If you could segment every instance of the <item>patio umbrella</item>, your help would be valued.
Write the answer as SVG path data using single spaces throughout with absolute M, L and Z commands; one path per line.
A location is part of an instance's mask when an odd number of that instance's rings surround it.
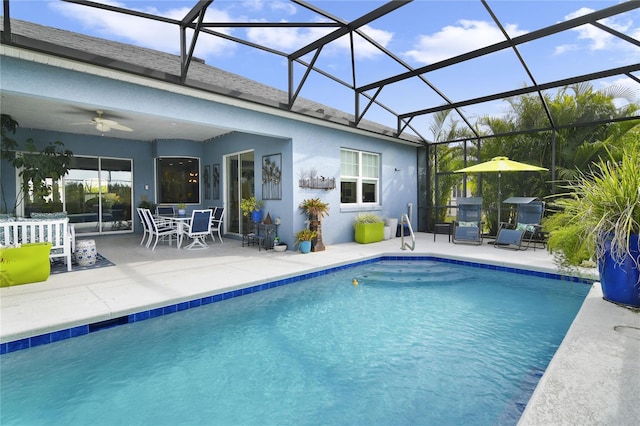
M 488 161 L 454 171 L 457 173 L 468 173 L 497 172 L 498 176 L 498 223 L 500 223 L 501 197 L 501 173 L 504 172 L 539 171 L 547 171 L 548 169 L 541 167 L 510 160 L 506 157 L 499 156 L 501 157 L 495 157 Z

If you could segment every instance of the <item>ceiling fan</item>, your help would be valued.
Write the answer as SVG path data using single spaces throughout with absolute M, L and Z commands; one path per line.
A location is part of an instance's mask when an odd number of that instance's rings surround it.
M 103 111 L 97 110 L 97 116 L 92 119 L 92 122 L 95 126 L 98 131 L 103 132 L 107 132 L 113 129 L 117 130 L 130 132 L 130 131 L 134 130 L 126 126 L 120 124 L 116 121 L 108 119 L 102 118 Z
M 97 130 L 103 133 L 111 131 L 112 129 L 117 130 L 129 132 L 134 130 L 126 126 L 120 124 L 114 120 L 103 118 L 103 110 L 96 110 L 97 116 L 93 117 L 90 122 L 80 123 L 74 123 L 77 124 L 90 124 L 94 125 Z

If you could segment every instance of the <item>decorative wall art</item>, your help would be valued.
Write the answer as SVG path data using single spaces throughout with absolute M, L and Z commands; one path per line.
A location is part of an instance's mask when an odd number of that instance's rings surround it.
M 218 164 L 214 164 L 213 166 L 212 177 L 212 181 L 213 199 L 219 199 L 220 197 L 220 165 Z
M 263 156 L 262 167 L 262 199 L 268 199 L 278 200 L 282 199 L 282 189 L 281 185 L 282 177 L 282 154 L 273 154 L 271 155 Z
M 207 199 L 211 199 L 211 166 L 207 165 L 204 168 L 204 198 Z
M 336 178 L 327 178 L 321 175 L 319 177 L 316 169 L 312 169 L 308 171 L 304 170 L 300 170 L 299 187 L 301 188 L 330 190 L 335 189 L 336 185 Z

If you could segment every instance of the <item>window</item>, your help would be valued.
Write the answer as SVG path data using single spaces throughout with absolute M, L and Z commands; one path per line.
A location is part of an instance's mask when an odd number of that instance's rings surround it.
M 195 204 L 200 204 L 200 183 L 199 179 L 200 175 L 199 159 L 195 158 L 181 157 L 162 157 L 157 159 L 158 199 L 158 204 L 186 203 Z
M 379 154 L 365 152 L 345 149 L 341 149 L 341 203 L 346 204 L 375 204 L 379 203 L 379 196 L 378 192 L 379 184 Z

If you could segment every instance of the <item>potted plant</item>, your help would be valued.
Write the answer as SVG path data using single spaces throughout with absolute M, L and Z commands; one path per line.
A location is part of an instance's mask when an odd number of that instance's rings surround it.
M 279 252 L 283 252 L 287 250 L 287 244 L 279 239 L 280 238 L 276 236 L 274 239 L 274 245 L 273 247 L 274 251 Z
M 384 240 L 384 227 L 385 223 L 381 217 L 374 213 L 360 213 L 354 218 L 355 241 L 362 244 L 377 242 Z
M 299 244 L 299 248 L 301 253 L 309 253 L 311 250 L 311 243 L 313 239 L 317 237 L 317 232 L 307 228 L 305 228 L 294 235 L 296 239 L 295 244 Z
M 251 216 L 251 220 L 256 223 L 261 222 L 262 210 L 264 206 L 264 200 L 257 200 L 254 196 L 249 198 L 241 200 L 241 209 L 243 213 L 243 216 L 247 217 Z
M 312 243 L 312 251 L 321 251 L 326 250 L 322 240 L 322 236 L 321 221 L 325 214 L 328 216 L 329 204 L 322 201 L 318 198 L 304 199 L 299 207 L 308 217 L 311 229 L 317 232 L 317 236 Z
M 153 212 L 155 212 L 156 206 L 153 202 L 147 200 L 146 197 L 143 196 L 139 204 L 138 205 L 139 208 L 144 208 L 148 209 Z
M 589 259 L 596 257 L 604 299 L 612 302 L 640 308 L 640 249 L 638 239 L 640 231 L 640 143 L 635 143 L 623 150 L 622 158 L 618 161 L 611 156 L 596 163 L 589 173 L 580 173 L 576 180 L 565 187 L 570 191 L 552 204 L 560 211 L 544 222 L 545 229 L 550 233 L 548 247 L 562 266 L 574 267 Z
M 176 208 L 177 208 L 178 216 L 182 217 L 186 216 L 186 203 L 177 203 Z

